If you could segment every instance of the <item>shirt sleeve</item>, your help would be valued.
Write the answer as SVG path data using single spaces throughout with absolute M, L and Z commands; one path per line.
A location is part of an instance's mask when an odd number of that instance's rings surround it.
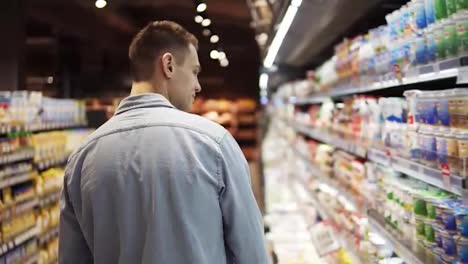
M 227 263 L 246 264 L 262 264 L 267 263 L 267 255 L 264 240 L 264 232 L 261 214 L 257 205 L 251 186 L 249 168 L 247 162 L 234 138 L 228 132 L 221 143 L 221 177 L 222 183 L 220 195 L 220 204 L 223 216 L 223 223 L 225 244 L 230 262 Z
M 68 182 L 69 177 L 71 177 L 70 173 L 72 165 L 69 163 L 66 170 L 65 175 L 63 188 L 61 193 L 60 204 L 60 214 L 59 237 L 59 263 L 64 264 L 93 263 L 93 259 L 92 254 L 84 237 L 76 216 L 70 198 Z

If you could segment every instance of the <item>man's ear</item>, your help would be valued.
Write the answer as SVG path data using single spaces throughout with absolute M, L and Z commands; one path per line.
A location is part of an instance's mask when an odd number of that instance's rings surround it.
M 161 67 L 163 71 L 164 76 L 170 79 L 173 77 L 174 71 L 174 65 L 175 63 L 173 55 L 170 53 L 164 53 L 161 58 Z

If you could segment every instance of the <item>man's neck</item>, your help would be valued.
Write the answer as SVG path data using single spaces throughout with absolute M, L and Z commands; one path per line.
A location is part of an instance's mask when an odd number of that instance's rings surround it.
M 132 95 L 130 96 L 142 94 L 149 93 L 154 93 L 155 91 L 152 86 L 151 83 L 147 82 L 133 82 L 130 95 Z

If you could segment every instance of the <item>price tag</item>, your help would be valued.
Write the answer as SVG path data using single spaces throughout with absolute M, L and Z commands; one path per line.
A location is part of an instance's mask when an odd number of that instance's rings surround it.
M 312 239 L 314 242 L 315 248 L 317 249 L 318 253 L 320 256 L 324 256 L 339 249 L 340 245 L 334 237 L 333 234 L 332 226 L 329 226 L 322 224 L 323 222 L 312 228 Z
M 467 84 L 468 82 L 468 67 L 462 67 L 457 70 L 459 70 L 457 80 L 457 84 Z
M 449 188 L 451 187 L 450 176 L 450 171 L 449 164 L 441 164 L 440 166 L 442 177 L 443 175 L 443 183 L 445 188 Z

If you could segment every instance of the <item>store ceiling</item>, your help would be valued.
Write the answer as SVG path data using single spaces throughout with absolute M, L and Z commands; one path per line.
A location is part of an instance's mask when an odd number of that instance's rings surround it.
M 157 20 L 173 20 L 181 24 L 196 35 L 200 41 L 199 57 L 204 69 L 200 80 L 204 89 L 203 94 L 208 97 L 258 97 L 258 72 L 260 65 L 260 52 L 255 40 L 254 30 L 250 26 L 250 13 L 245 0 L 206 0 L 208 8 L 206 13 L 212 22 L 210 29 L 221 37 L 218 45 L 211 44 L 202 33 L 202 26 L 194 21 L 196 10 L 195 0 L 107 0 L 107 6 L 103 9 L 97 9 L 93 0 L 64 1 L 60 0 L 43 0 L 41 1 L 25 1 L 28 22 L 29 48 L 37 54 L 56 48 L 69 54 L 79 66 L 73 66 L 78 74 L 87 75 L 82 79 L 86 84 L 75 94 L 79 96 L 87 96 L 91 93 L 98 93 L 102 94 L 114 92 L 116 83 L 112 82 L 112 88 L 106 87 L 111 85 L 98 81 L 88 82 L 96 71 L 110 73 L 115 72 L 124 73 L 128 72 L 127 49 L 133 35 L 150 21 Z M 216 47 L 223 49 L 227 55 L 230 65 L 226 68 L 220 67 L 219 62 L 210 59 L 209 52 Z M 37 45 L 37 39 L 49 39 L 53 45 L 44 49 L 42 45 Z M 128 90 L 128 84 L 118 88 L 117 92 Z M 57 58 L 59 65 L 63 58 Z M 31 63 L 39 67 L 41 63 Z M 128 81 L 128 76 L 120 79 Z M 36 56 L 42 59 L 45 56 Z

